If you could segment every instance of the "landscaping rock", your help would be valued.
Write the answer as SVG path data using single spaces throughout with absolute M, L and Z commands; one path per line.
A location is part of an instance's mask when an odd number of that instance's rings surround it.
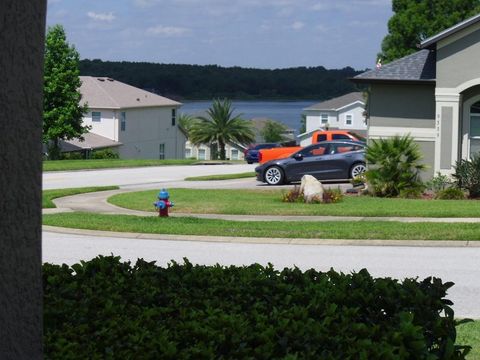
M 301 181 L 300 192 L 303 193 L 304 199 L 306 203 L 310 203 L 314 201 L 324 202 L 323 201 L 324 188 L 322 183 L 312 176 L 310 175 L 304 175 Z

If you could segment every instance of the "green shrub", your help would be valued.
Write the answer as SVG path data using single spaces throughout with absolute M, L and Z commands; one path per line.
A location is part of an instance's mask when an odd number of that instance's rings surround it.
M 455 181 L 456 186 L 469 192 L 469 197 L 474 198 L 480 197 L 480 154 L 477 153 L 472 156 L 471 160 L 462 159 L 456 162 L 455 173 L 452 175 Z
M 400 198 L 409 199 L 418 199 L 422 197 L 423 193 L 423 187 L 418 187 L 420 188 L 412 188 L 402 189 L 400 192 L 399 196 Z
M 426 184 L 427 189 L 432 191 L 432 192 L 436 194 L 441 191 L 451 187 L 453 184 L 451 180 L 447 175 L 443 175 L 439 172 L 436 173 L 438 174 L 431 179 L 433 180 L 428 181 Z
M 387 139 L 372 140 L 367 148 L 365 156 L 368 164 L 368 170 L 365 174 L 368 181 L 369 188 L 369 192 L 380 197 L 395 197 L 399 196 L 401 192 L 423 191 L 424 186 L 420 178 L 420 172 L 425 169 L 424 165 L 419 162 L 422 158 L 418 146 L 409 135 L 401 137 L 397 136 Z
M 461 189 L 455 188 L 447 188 L 436 193 L 435 199 L 450 200 L 461 200 L 465 199 L 465 194 Z
M 406 279 L 401 282 L 388 278 L 374 278 L 365 270 L 351 274 L 310 270 L 303 272 L 297 268 L 276 271 L 271 265 L 264 267 L 257 264 L 243 267 L 195 266 L 187 261 L 182 265 L 174 262 L 165 269 L 139 259 L 135 264 L 122 263 L 118 257 L 101 257 L 69 267 L 45 264 L 43 268 L 45 357 L 59 359 L 344 359 L 464 359 L 468 348 L 456 345 L 456 323 L 450 301 L 444 298 L 451 284 L 432 277 L 424 280 Z
M 300 191 L 300 187 L 296 185 L 295 184 L 294 188 L 283 194 L 282 199 L 283 202 L 291 202 L 289 203 L 296 202 L 304 202 L 303 192 Z
M 107 149 L 97 150 L 93 151 L 91 155 L 91 159 L 117 159 L 119 158 L 119 154 L 114 150 L 110 148 L 105 148 Z
M 323 203 L 337 203 L 343 201 L 344 196 L 341 190 L 339 189 L 325 189 L 325 190 L 323 194 Z
M 84 159 L 84 155 L 80 152 L 68 152 L 66 153 L 61 153 L 61 156 L 60 156 L 62 160 L 80 160 Z

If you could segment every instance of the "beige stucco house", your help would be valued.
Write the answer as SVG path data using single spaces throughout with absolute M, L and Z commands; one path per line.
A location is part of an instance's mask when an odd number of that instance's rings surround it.
M 480 151 L 480 14 L 479 14 L 425 40 L 419 45 L 420 51 L 373 70 L 361 74 L 354 78 L 355 82 L 369 85 L 368 124 L 368 134 L 371 139 L 410 134 L 420 146 L 424 155 L 424 162 L 429 165 L 428 176 L 433 176 L 434 173 L 451 174 L 458 159 L 469 159 L 472 154 Z
M 364 115 L 365 107 L 365 102 L 363 93 L 359 92 L 352 92 L 342 96 L 318 103 L 304 109 L 304 113 L 306 121 L 306 131 L 298 135 L 298 139 L 301 146 L 306 146 L 312 144 L 312 135 L 315 131 L 328 129 L 338 129 L 355 132 L 365 137 L 367 130 L 367 126 Z
M 84 115 L 83 124 L 91 126 L 90 133 L 95 136 L 86 136 L 84 142 L 77 142 L 76 145 L 86 148 L 103 143 L 116 148 L 121 158 L 128 159 L 177 159 L 184 158 L 186 137 L 176 122 L 177 111 L 181 104 L 166 98 L 109 78 L 103 77 L 80 76 L 82 83 L 80 90 L 82 97 L 82 102 L 88 104 L 88 113 Z

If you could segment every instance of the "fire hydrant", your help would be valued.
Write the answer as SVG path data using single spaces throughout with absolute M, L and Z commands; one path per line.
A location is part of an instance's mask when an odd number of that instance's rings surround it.
M 174 206 L 173 202 L 169 201 L 169 194 L 167 190 L 166 189 L 162 189 L 159 193 L 158 195 L 158 199 L 159 200 L 154 203 L 155 208 L 159 211 L 159 217 L 168 217 L 168 208 Z

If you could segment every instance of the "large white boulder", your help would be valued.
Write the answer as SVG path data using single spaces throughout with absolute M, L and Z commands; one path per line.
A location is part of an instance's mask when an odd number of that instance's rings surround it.
M 304 196 L 305 203 L 310 203 L 314 200 L 318 201 L 323 202 L 324 187 L 321 182 L 314 177 L 310 175 L 304 175 L 301 181 L 300 192 L 302 192 Z

